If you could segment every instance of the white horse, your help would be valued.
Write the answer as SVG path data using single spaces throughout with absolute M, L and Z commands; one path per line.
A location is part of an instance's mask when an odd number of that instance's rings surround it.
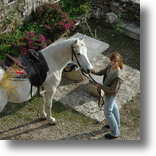
M 87 48 L 83 40 L 77 38 L 73 38 L 71 39 L 58 41 L 50 45 L 44 49 L 40 51 L 43 55 L 48 65 L 49 69 L 46 80 L 45 81 L 43 84 L 44 91 L 41 95 L 43 96 L 43 114 L 46 119 L 52 124 L 56 123 L 56 121 L 54 117 L 52 115 L 52 103 L 54 95 L 58 86 L 59 86 L 61 79 L 63 70 L 67 65 L 69 63 L 73 62 L 73 56 L 75 56 L 77 57 L 77 61 L 75 58 L 74 60 L 76 64 L 78 59 L 79 64 L 84 72 L 89 73 L 90 71 L 93 67 L 90 62 L 87 56 Z
M 73 54 L 74 52 L 78 60 L 79 64 L 84 72 L 88 73 L 89 71 L 93 69 L 93 67 L 90 62 L 87 56 L 87 48 L 83 40 L 77 38 L 73 38 L 71 39 L 66 40 L 55 42 L 57 43 L 52 44 L 46 48 L 42 50 L 41 51 L 47 62 L 49 69 L 49 71 L 46 79 L 44 83 L 43 84 L 44 90 L 45 88 L 45 92 L 43 95 L 44 102 L 43 105 L 43 114 L 49 122 L 49 123 L 54 124 L 56 121 L 54 117 L 52 115 L 52 103 L 54 95 L 58 86 L 59 86 L 61 79 L 63 70 L 67 65 L 69 63 L 73 62 L 72 57 L 73 59 Z

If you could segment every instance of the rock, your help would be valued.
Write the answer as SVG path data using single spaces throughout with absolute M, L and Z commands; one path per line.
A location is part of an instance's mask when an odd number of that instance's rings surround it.
M 78 82 L 84 80 L 85 79 L 83 75 L 82 75 L 80 70 L 74 70 L 70 72 L 63 72 L 63 75 L 62 76 L 67 79 Z
M 12 85 L 16 88 L 14 88 L 14 92 L 10 92 L 8 96 L 8 101 L 14 103 L 21 103 L 27 101 L 31 99 L 31 97 L 30 93 L 31 87 L 30 83 L 28 79 L 18 79 L 15 78 L 11 79 L 11 81 Z M 33 87 L 32 95 L 34 96 L 36 94 L 37 90 L 37 88 Z
M 123 33 L 131 38 L 138 40 L 140 40 L 140 27 L 139 27 L 136 25 L 132 23 L 126 23 L 122 24 L 121 28 L 123 29 Z
M 0 87 L 0 112 L 3 110 L 6 105 L 8 101 L 7 93 L 4 89 Z
M 113 24 L 117 22 L 118 18 L 118 16 L 113 12 L 108 12 L 110 13 L 106 13 L 106 22 L 110 24 Z
M 119 8 L 120 4 L 119 6 L 119 3 L 115 2 L 112 2 L 111 5 L 111 10 L 116 13 L 118 12 Z

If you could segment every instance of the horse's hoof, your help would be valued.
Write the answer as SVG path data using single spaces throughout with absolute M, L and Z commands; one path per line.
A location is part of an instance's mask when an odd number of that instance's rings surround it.
M 46 118 L 47 118 L 47 113 L 43 112 L 43 117 Z
M 42 116 L 40 118 L 41 122 L 42 120 L 46 120 L 46 117 Z
M 56 119 L 52 117 L 51 117 L 47 119 L 50 125 L 55 125 L 56 123 Z

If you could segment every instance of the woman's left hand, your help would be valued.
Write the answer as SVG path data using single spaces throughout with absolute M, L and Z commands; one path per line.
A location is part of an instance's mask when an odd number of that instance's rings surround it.
M 96 84 L 96 87 L 100 89 L 103 87 L 99 84 Z

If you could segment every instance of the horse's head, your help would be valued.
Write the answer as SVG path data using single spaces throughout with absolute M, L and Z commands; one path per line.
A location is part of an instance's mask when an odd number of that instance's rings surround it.
M 77 59 L 77 64 L 78 62 L 81 68 L 84 72 L 89 73 L 93 68 L 93 67 L 89 60 L 87 56 L 87 49 L 86 45 L 83 40 L 84 39 L 76 39 L 73 45 L 72 44 L 73 52 L 74 54 Z

